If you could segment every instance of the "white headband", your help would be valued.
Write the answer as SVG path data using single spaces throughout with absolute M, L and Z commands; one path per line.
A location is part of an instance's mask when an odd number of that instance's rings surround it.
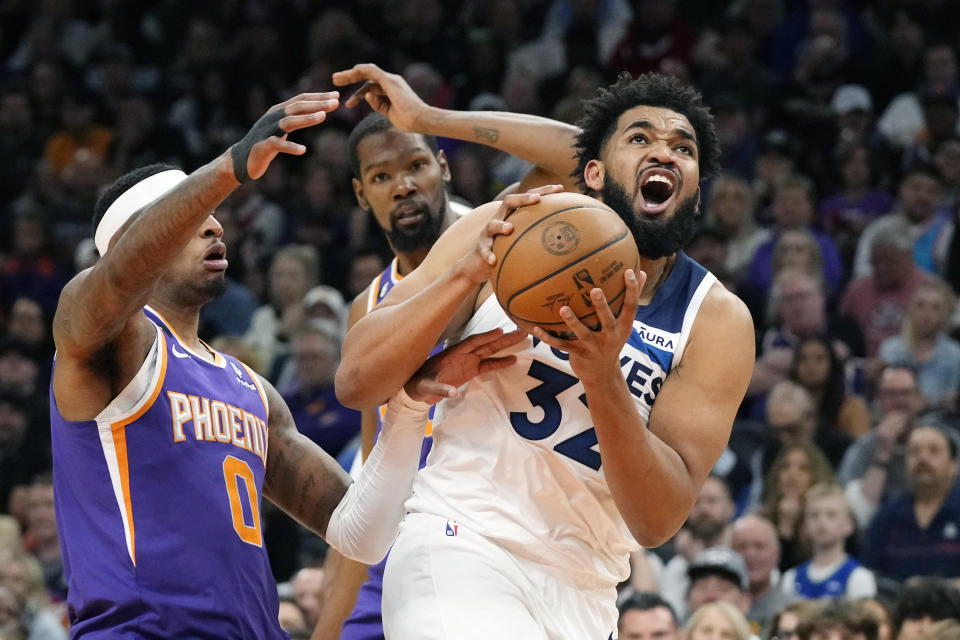
M 177 170 L 166 170 L 153 175 L 137 183 L 119 196 L 106 210 L 95 231 L 95 244 L 101 256 L 105 254 L 112 238 L 119 228 L 128 221 L 131 216 L 173 188 L 187 177 L 183 171 Z

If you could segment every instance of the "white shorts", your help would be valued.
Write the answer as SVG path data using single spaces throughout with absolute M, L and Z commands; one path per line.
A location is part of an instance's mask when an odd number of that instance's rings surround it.
M 399 536 L 392 548 L 385 568 L 382 607 L 384 630 L 386 640 L 487 640 L 505 638 L 523 638 L 527 640 L 608 640 L 616 637 L 617 612 L 615 588 L 587 591 L 577 588 L 572 582 L 547 571 L 543 566 L 516 558 L 491 541 L 466 529 L 456 522 L 425 514 L 408 514 L 401 524 Z

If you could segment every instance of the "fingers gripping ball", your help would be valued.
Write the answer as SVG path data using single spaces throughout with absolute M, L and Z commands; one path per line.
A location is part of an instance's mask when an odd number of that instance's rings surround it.
M 497 258 L 492 284 L 499 303 L 519 327 L 529 330 L 536 325 L 555 335 L 566 336 L 567 330 L 558 310 L 566 304 L 582 322 L 593 330 L 599 329 L 599 321 L 590 298 L 590 291 L 596 287 L 602 290 L 615 316 L 621 310 L 625 296 L 624 271 L 639 268 L 639 254 L 631 232 L 616 213 L 600 201 L 582 194 L 564 193 L 544 195 L 538 204 L 519 208 L 506 219 L 514 225 L 512 234 L 495 237 L 492 249 Z
M 230 150 L 234 170 L 235 178 L 242 184 L 250 179 L 247 167 L 248 158 L 254 145 L 273 136 L 282 136 L 286 134 L 278 123 L 285 115 L 285 109 L 278 108 L 263 115 L 240 141 L 233 145 Z

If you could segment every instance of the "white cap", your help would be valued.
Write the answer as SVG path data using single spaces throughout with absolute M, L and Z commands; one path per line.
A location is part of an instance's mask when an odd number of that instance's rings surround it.
M 844 115 L 855 110 L 862 110 L 867 112 L 871 112 L 873 107 L 871 95 L 865 87 L 857 84 L 847 84 L 838 87 L 834 94 L 831 102 L 831 106 L 834 112 L 839 115 Z
M 95 231 L 95 244 L 101 256 L 105 254 L 114 235 L 129 219 L 133 215 L 172 189 L 187 177 L 183 171 L 177 170 L 166 170 L 150 176 L 137 183 L 119 196 L 106 210 Z

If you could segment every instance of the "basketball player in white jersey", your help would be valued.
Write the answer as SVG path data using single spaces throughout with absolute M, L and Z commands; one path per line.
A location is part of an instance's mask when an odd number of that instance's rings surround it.
M 629 575 L 628 556 L 638 543 L 655 547 L 671 537 L 684 521 L 707 474 L 725 446 L 753 367 L 754 349 L 752 322 L 744 305 L 711 275 L 680 251 L 699 209 L 699 175 L 716 173 L 719 150 L 712 119 L 697 93 L 677 79 L 649 74 L 635 80 L 625 76 L 591 100 L 572 145 L 555 152 L 553 163 L 567 163 L 576 180 L 564 182 L 604 200 L 630 225 L 643 257 L 643 273 L 626 272 L 627 297 L 620 317 L 614 318 L 598 288 L 590 293 L 601 319 L 601 330 L 592 333 L 565 307 L 558 312 L 577 339 L 563 341 L 536 328 L 529 340 L 513 350 L 517 365 L 472 380 L 439 406 L 432 452 L 415 482 L 406 517 L 386 568 L 383 603 L 386 638 L 604 638 L 616 636 L 615 586 Z M 512 231 L 507 214 L 560 187 L 546 187 L 482 206 L 453 225 L 437 242 L 423 263 L 347 334 L 336 389 L 345 405 L 364 407 L 383 401 L 416 370 L 439 338 L 513 326 L 491 294 L 488 280 L 496 260 L 490 250 L 494 235 Z M 511 114 L 464 114 L 424 108 L 405 121 L 422 132 L 459 137 L 482 136 L 501 149 L 526 145 L 563 146 L 541 119 Z M 401 116 L 389 85 L 397 79 L 369 64 L 333 76 L 337 85 L 372 80 L 363 90 L 370 105 L 397 123 Z

